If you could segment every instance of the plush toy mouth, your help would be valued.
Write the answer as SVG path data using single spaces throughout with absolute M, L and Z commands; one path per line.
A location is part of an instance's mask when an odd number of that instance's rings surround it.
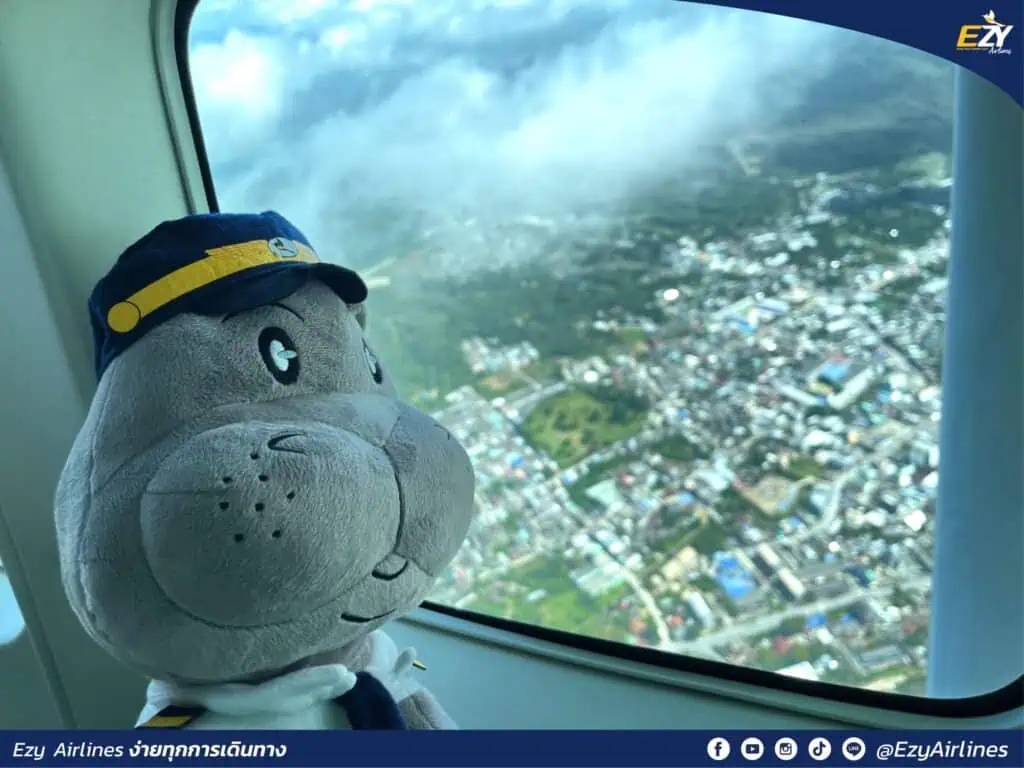
M 398 578 L 407 570 L 409 563 L 408 559 L 403 559 L 402 565 L 396 570 L 392 572 L 382 567 L 384 563 L 379 564 L 371 573 L 372 577 L 381 581 L 391 581 Z
M 349 613 L 342 613 L 341 618 L 346 621 L 354 623 L 367 623 L 384 618 L 394 613 L 393 609 L 375 616 L 365 617 Z

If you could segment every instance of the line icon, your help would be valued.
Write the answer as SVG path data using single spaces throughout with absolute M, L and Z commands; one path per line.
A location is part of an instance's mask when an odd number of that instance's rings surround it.
M 841 750 L 843 757 L 850 761 L 858 761 L 865 755 L 866 749 L 864 741 L 857 737 L 850 737 L 845 740 L 842 745 Z

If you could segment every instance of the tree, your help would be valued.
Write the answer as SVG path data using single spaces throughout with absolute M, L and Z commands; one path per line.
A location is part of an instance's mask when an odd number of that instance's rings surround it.
M 793 617 L 782 620 L 779 625 L 776 631 L 779 634 L 788 637 L 794 635 L 800 634 L 806 629 L 806 619 L 802 617 Z

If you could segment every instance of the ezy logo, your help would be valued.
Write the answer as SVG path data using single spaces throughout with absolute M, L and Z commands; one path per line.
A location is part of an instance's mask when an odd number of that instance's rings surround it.
M 994 11 L 990 11 L 982 16 L 985 24 L 968 24 L 961 27 L 957 43 L 957 50 L 973 51 L 984 51 L 991 54 L 1010 54 L 1011 50 L 1005 46 L 1007 39 L 1014 26 L 1007 24 L 1003 24 L 996 19 Z

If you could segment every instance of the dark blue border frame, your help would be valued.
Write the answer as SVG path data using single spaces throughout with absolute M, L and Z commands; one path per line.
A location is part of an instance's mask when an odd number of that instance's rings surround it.
M 540 640 L 637 663 L 723 680 L 871 708 L 956 720 L 997 715 L 1024 706 L 1024 673 L 1002 688 L 983 695 L 958 699 L 940 699 L 897 694 L 793 678 L 773 672 L 620 643 L 524 623 L 425 601 L 422 607 L 434 612 Z M 188 45 L 191 20 L 201 0 L 179 0 L 176 11 L 174 32 L 177 67 L 210 212 L 219 211 L 210 165 L 203 138 L 189 66 Z M 675 688 L 674 684 L 666 682 L 662 685 Z

